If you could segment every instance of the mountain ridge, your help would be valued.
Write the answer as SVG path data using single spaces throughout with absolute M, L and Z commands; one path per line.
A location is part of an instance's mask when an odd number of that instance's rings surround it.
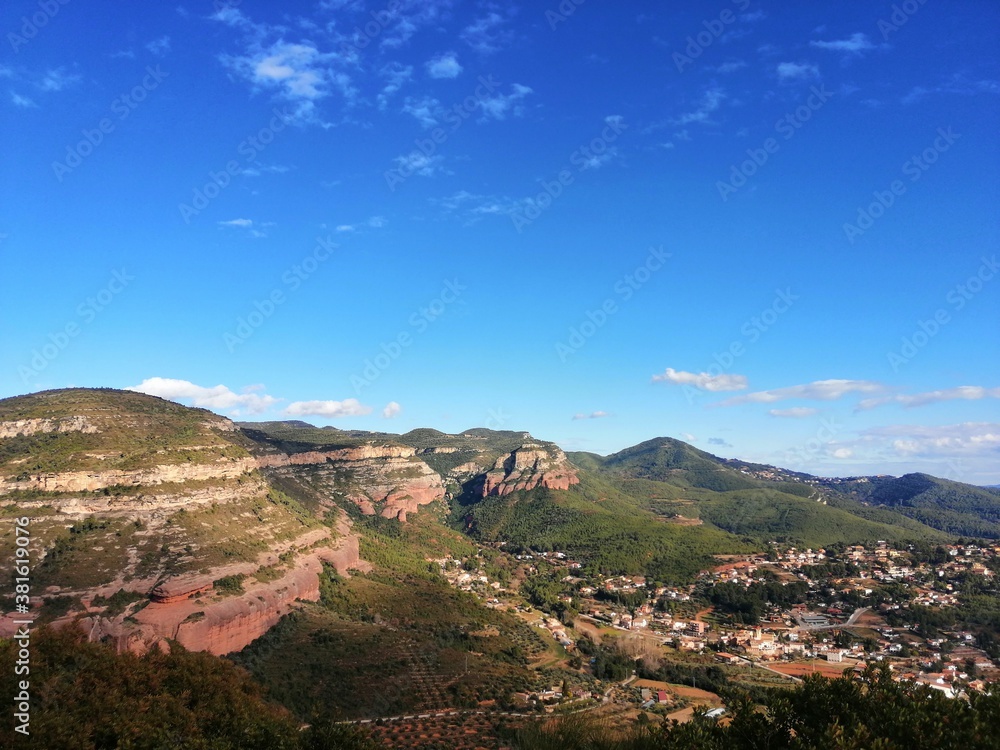
M 655 438 L 607 456 L 570 452 L 522 431 L 471 428 L 455 435 L 424 427 L 401 434 L 318 427 L 300 420 L 236 423 L 213 412 L 130 391 L 107 389 L 60 389 L 0 400 L 0 526 L 3 545 L 13 545 L 13 517 L 31 516 L 37 603 L 44 619 L 85 620 L 91 632 L 112 638 L 122 648 L 144 649 L 167 637 L 193 648 L 223 653 L 239 649 L 268 630 L 282 615 L 320 596 L 327 565 L 343 577 L 370 567 L 369 557 L 413 518 L 436 540 L 460 532 L 465 539 L 520 548 L 565 550 L 591 571 L 648 575 L 653 580 L 683 582 L 712 565 L 715 554 L 761 551 L 770 540 L 817 547 L 827 543 L 879 539 L 941 541 L 972 531 L 1000 539 L 1000 494 L 924 475 L 829 480 L 767 466 L 720 458 L 674 438 Z

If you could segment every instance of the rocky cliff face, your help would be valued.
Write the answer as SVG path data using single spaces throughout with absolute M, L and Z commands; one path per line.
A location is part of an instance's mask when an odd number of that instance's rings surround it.
M 406 521 L 406 514 L 414 512 L 421 506 L 444 498 L 444 485 L 441 477 L 416 456 L 416 450 L 406 446 L 366 444 L 357 447 L 289 454 L 274 453 L 258 456 L 258 465 L 278 476 L 294 476 L 306 472 L 311 485 L 334 497 L 342 497 L 354 503 L 367 515 L 379 514 L 385 517 Z
M 579 482 L 578 475 L 561 450 L 554 447 L 528 443 L 497 459 L 492 469 L 485 474 L 482 486 L 482 496 L 504 496 L 516 491 L 533 489 L 537 487 L 564 490 Z
M 340 543 L 331 548 L 321 547 L 299 558 L 293 568 L 276 581 L 245 586 L 245 594 L 219 599 L 211 596 L 212 584 L 203 580 L 189 580 L 174 589 L 174 597 L 157 597 L 155 589 L 152 602 L 133 616 L 139 624 L 137 629 L 122 628 L 116 621 L 97 625 L 114 637 L 120 648 L 142 651 L 164 638 L 173 639 L 189 650 L 202 650 L 221 655 L 240 650 L 265 633 L 283 616 L 295 608 L 298 601 L 317 601 L 319 597 L 319 579 L 323 562 L 333 564 L 341 575 L 348 575 L 349 571 L 364 566 L 358 555 L 358 539 L 354 534 L 340 537 Z M 184 594 L 178 592 L 193 585 L 197 586 Z
M 147 469 L 94 471 L 72 471 L 57 473 L 40 473 L 21 478 L 17 476 L 0 477 L 0 495 L 16 491 L 34 491 L 68 493 L 92 492 L 114 487 L 146 487 L 167 484 L 182 484 L 207 480 L 234 479 L 250 472 L 256 468 L 256 462 L 249 457 L 227 459 L 199 464 L 171 464 L 154 466 Z
M 61 432 L 97 433 L 98 429 L 86 416 L 69 416 L 60 418 L 42 418 L 4 421 L 0 422 L 0 439 L 21 436 L 30 436 L 38 433 Z

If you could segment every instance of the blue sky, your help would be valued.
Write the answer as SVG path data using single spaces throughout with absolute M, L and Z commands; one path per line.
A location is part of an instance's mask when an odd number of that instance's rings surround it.
M 425 0 L 149 4 L 51 1 L 6 3 L 0 69 L 4 156 L 0 194 L 0 396 L 73 385 L 133 387 L 244 419 L 297 418 L 338 427 L 402 432 L 422 425 L 455 432 L 475 426 L 526 430 L 570 449 L 607 453 L 658 435 L 676 436 L 712 452 L 828 475 L 921 471 L 983 484 L 1000 482 L 1000 315 L 998 121 L 1000 9 L 993 2 L 785 4 L 758 2 L 502 3 Z

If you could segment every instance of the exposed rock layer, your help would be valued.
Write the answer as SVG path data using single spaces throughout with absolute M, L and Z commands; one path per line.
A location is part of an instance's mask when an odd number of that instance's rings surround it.
M 564 490 L 579 482 L 578 475 L 561 450 L 549 448 L 534 444 L 525 444 L 515 450 L 508 455 L 498 458 L 492 469 L 485 474 L 482 489 L 483 497 L 492 495 L 504 496 L 516 491 L 533 489 L 537 487 Z

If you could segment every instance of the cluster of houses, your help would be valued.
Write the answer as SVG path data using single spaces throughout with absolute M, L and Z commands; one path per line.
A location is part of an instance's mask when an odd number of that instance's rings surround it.
M 697 584 L 686 587 L 651 586 L 643 576 L 582 576 L 580 564 L 560 552 L 531 552 L 515 555 L 529 576 L 537 572 L 544 560 L 549 571 L 555 570 L 566 588 L 560 598 L 594 620 L 624 631 L 641 631 L 680 651 L 701 652 L 713 648 L 721 661 L 767 662 L 784 659 L 821 658 L 830 662 L 886 660 L 915 679 L 947 693 L 956 681 L 969 685 L 969 676 L 955 664 L 939 673 L 920 666 L 920 659 L 938 659 L 943 650 L 963 646 L 987 680 L 1000 678 L 1000 672 L 984 652 L 974 648 L 972 633 L 949 633 L 943 638 L 926 638 L 909 626 L 887 627 L 876 618 L 867 620 L 872 637 L 865 642 L 837 637 L 832 631 L 845 623 L 850 613 L 877 590 L 899 590 L 899 586 L 884 588 L 882 583 L 904 583 L 905 598 L 871 605 L 874 615 L 892 609 L 904 611 L 909 606 L 953 607 L 961 603 L 961 595 L 951 583 L 957 575 L 973 574 L 991 577 L 1000 556 L 1000 545 L 944 545 L 948 560 L 931 565 L 884 541 L 869 545 L 854 545 L 837 554 L 825 549 L 772 548 L 771 554 L 748 556 L 703 573 Z M 693 616 L 692 596 L 708 587 L 723 585 L 750 585 L 777 577 L 778 581 L 803 581 L 809 585 L 808 603 L 785 608 L 772 605 L 758 627 L 725 626 L 712 617 L 712 626 Z M 438 560 L 444 575 L 458 588 L 476 593 L 490 606 L 527 610 L 515 592 L 455 559 Z M 575 647 L 573 630 L 553 617 L 544 617 L 536 624 L 570 651 Z M 822 567 L 822 578 L 812 573 L 811 568 L 834 562 L 850 562 L 857 568 L 846 578 L 828 578 L 830 567 Z M 536 696 L 535 700 L 548 700 L 553 696 Z M 671 614 L 679 609 L 688 616 Z

